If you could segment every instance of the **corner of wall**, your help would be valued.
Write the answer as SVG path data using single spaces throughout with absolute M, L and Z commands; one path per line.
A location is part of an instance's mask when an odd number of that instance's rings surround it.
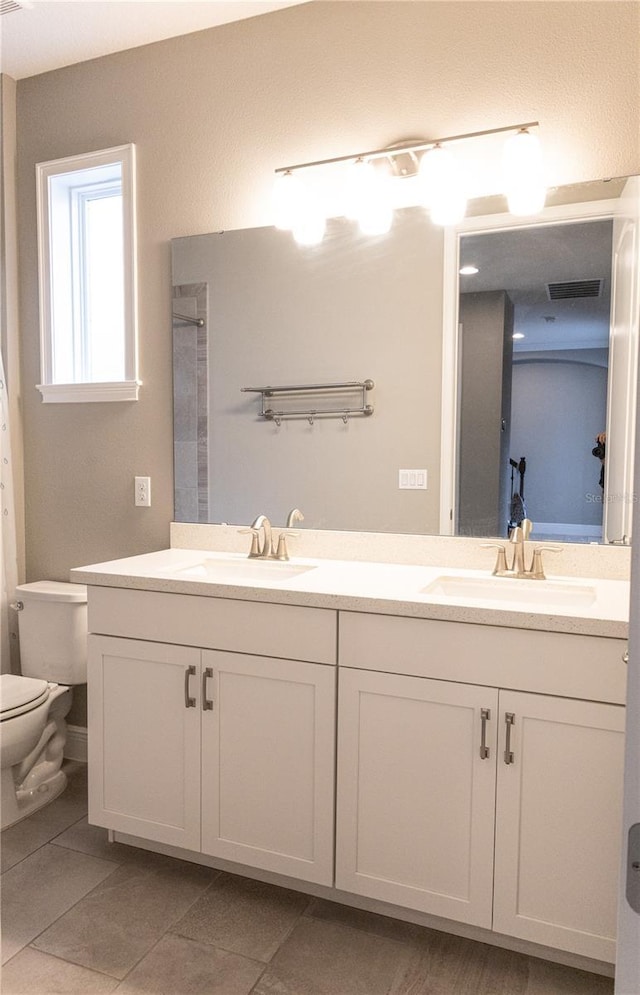
M 0 172 L 0 343 L 5 369 L 9 410 L 9 444 L 12 458 L 17 560 L 17 583 L 23 582 L 25 575 L 24 459 L 22 422 L 18 288 L 18 235 L 16 202 L 17 170 L 16 163 L 17 141 L 17 85 L 15 80 L 5 74 L 0 74 L 0 121 L 1 151 Z M 16 616 L 10 611 L 9 628 L 10 632 L 9 645 L 10 664 L 3 661 L 3 669 L 19 670 L 19 658 Z

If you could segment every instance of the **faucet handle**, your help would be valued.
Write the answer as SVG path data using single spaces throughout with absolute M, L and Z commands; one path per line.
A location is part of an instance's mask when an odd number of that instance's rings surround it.
M 286 541 L 288 537 L 295 538 L 300 534 L 298 532 L 282 531 L 279 536 L 276 554 L 276 559 L 285 561 L 289 560 L 289 555 Z
M 481 543 L 481 548 L 497 549 L 498 553 L 495 566 L 493 571 L 493 575 L 500 575 L 508 572 L 506 557 L 506 550 L 504 545 L 499 543 Z
M 560 553 L 564 547 L 538 546 L 534 548 L 532 562 L 529 574 L 532 579 L 538 579 L 543 580 L 547 578 L 542 563 L 542 552 Z
M 252 558 L 260 556 L 259 538 L 259 530 L 252 527 L 250 528 L 245 528 L 238 530 L 239 534 L 248 534 L 252 535 L 251 547 L 248 556 Z

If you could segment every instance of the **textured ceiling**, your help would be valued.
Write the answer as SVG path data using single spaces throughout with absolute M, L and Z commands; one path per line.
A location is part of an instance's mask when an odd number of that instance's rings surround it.
M 16 80 L 91 59 L 168 38 L 251 17 L 304 2 L 300 0 L 203 0 L 194 3 L 188 0 L 110 0 L 36 0 L 22 8 L 5 14 L 0 25 L 0 69 Z
M 460 277 L 460 292 L 505 290 L 513 300 L 515 311 L 515 330 L 524 334 L 526 338 L 513 344 L 516 351 L 551 349 L 599 348 L 608 346 L 610 301 L 612 239 L 612 220 L 525 228 L 518 230 L 466 236 L 461 239 L 460 266 L 474 264 L 479 270 L 477 275 Z M 549 301 L 546 289 L 547 282 L 598 279 L 605 280 L 601 298 Z

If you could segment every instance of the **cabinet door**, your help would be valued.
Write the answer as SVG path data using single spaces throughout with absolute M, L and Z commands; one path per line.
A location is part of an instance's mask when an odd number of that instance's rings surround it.
M 200 848 L 200 724 L 199 695 L 200 651 L 192 648 L 93 635 L 89 639 L 88 680 L 89 718 L 89 822 L 169 844 L 196 850 Z
M 498 758 L 498 779 L 494 929 L 499 932 L 606 961 L 614 961 L 622 802 L 624 708 L 619 706 L 530 694 L 500 691 L 500 752 Z M 510 756 L 505 757 L 506 716 L 514 716 L 510 731 Z
M 336 886 L 344 890 L 453 919 L 487 927 L 491 926 L 496 753 L 496 714 L 498 694 L 496 689 L 344 668 L 340 672 L 338 758 Z M 484 724 L 488 754 L 480 758 Z M 483 709 L 491 713 L 483 721 Z
M 212 703 L 202 714 L 202 849 L 205 853 L 329 886 L 333 881 L 335 694 L 335 667 L 217 651 L 203 651 L 205 704 Z

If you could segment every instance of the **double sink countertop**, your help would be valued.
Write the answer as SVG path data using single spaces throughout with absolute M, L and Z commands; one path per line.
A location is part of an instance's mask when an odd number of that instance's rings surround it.
M 296 557 L 288 561 L 249 559 L 246 554 L 182 548 L 169 549 L 72 569 L 70 580 L 87 585 L 303 606 L 581 634 L 623 639 L 628 636 L 629 582 L 625 580 L 550 576 L 545 581 L 494 577 L 488 571 L 468 570 L 455 567 Z

